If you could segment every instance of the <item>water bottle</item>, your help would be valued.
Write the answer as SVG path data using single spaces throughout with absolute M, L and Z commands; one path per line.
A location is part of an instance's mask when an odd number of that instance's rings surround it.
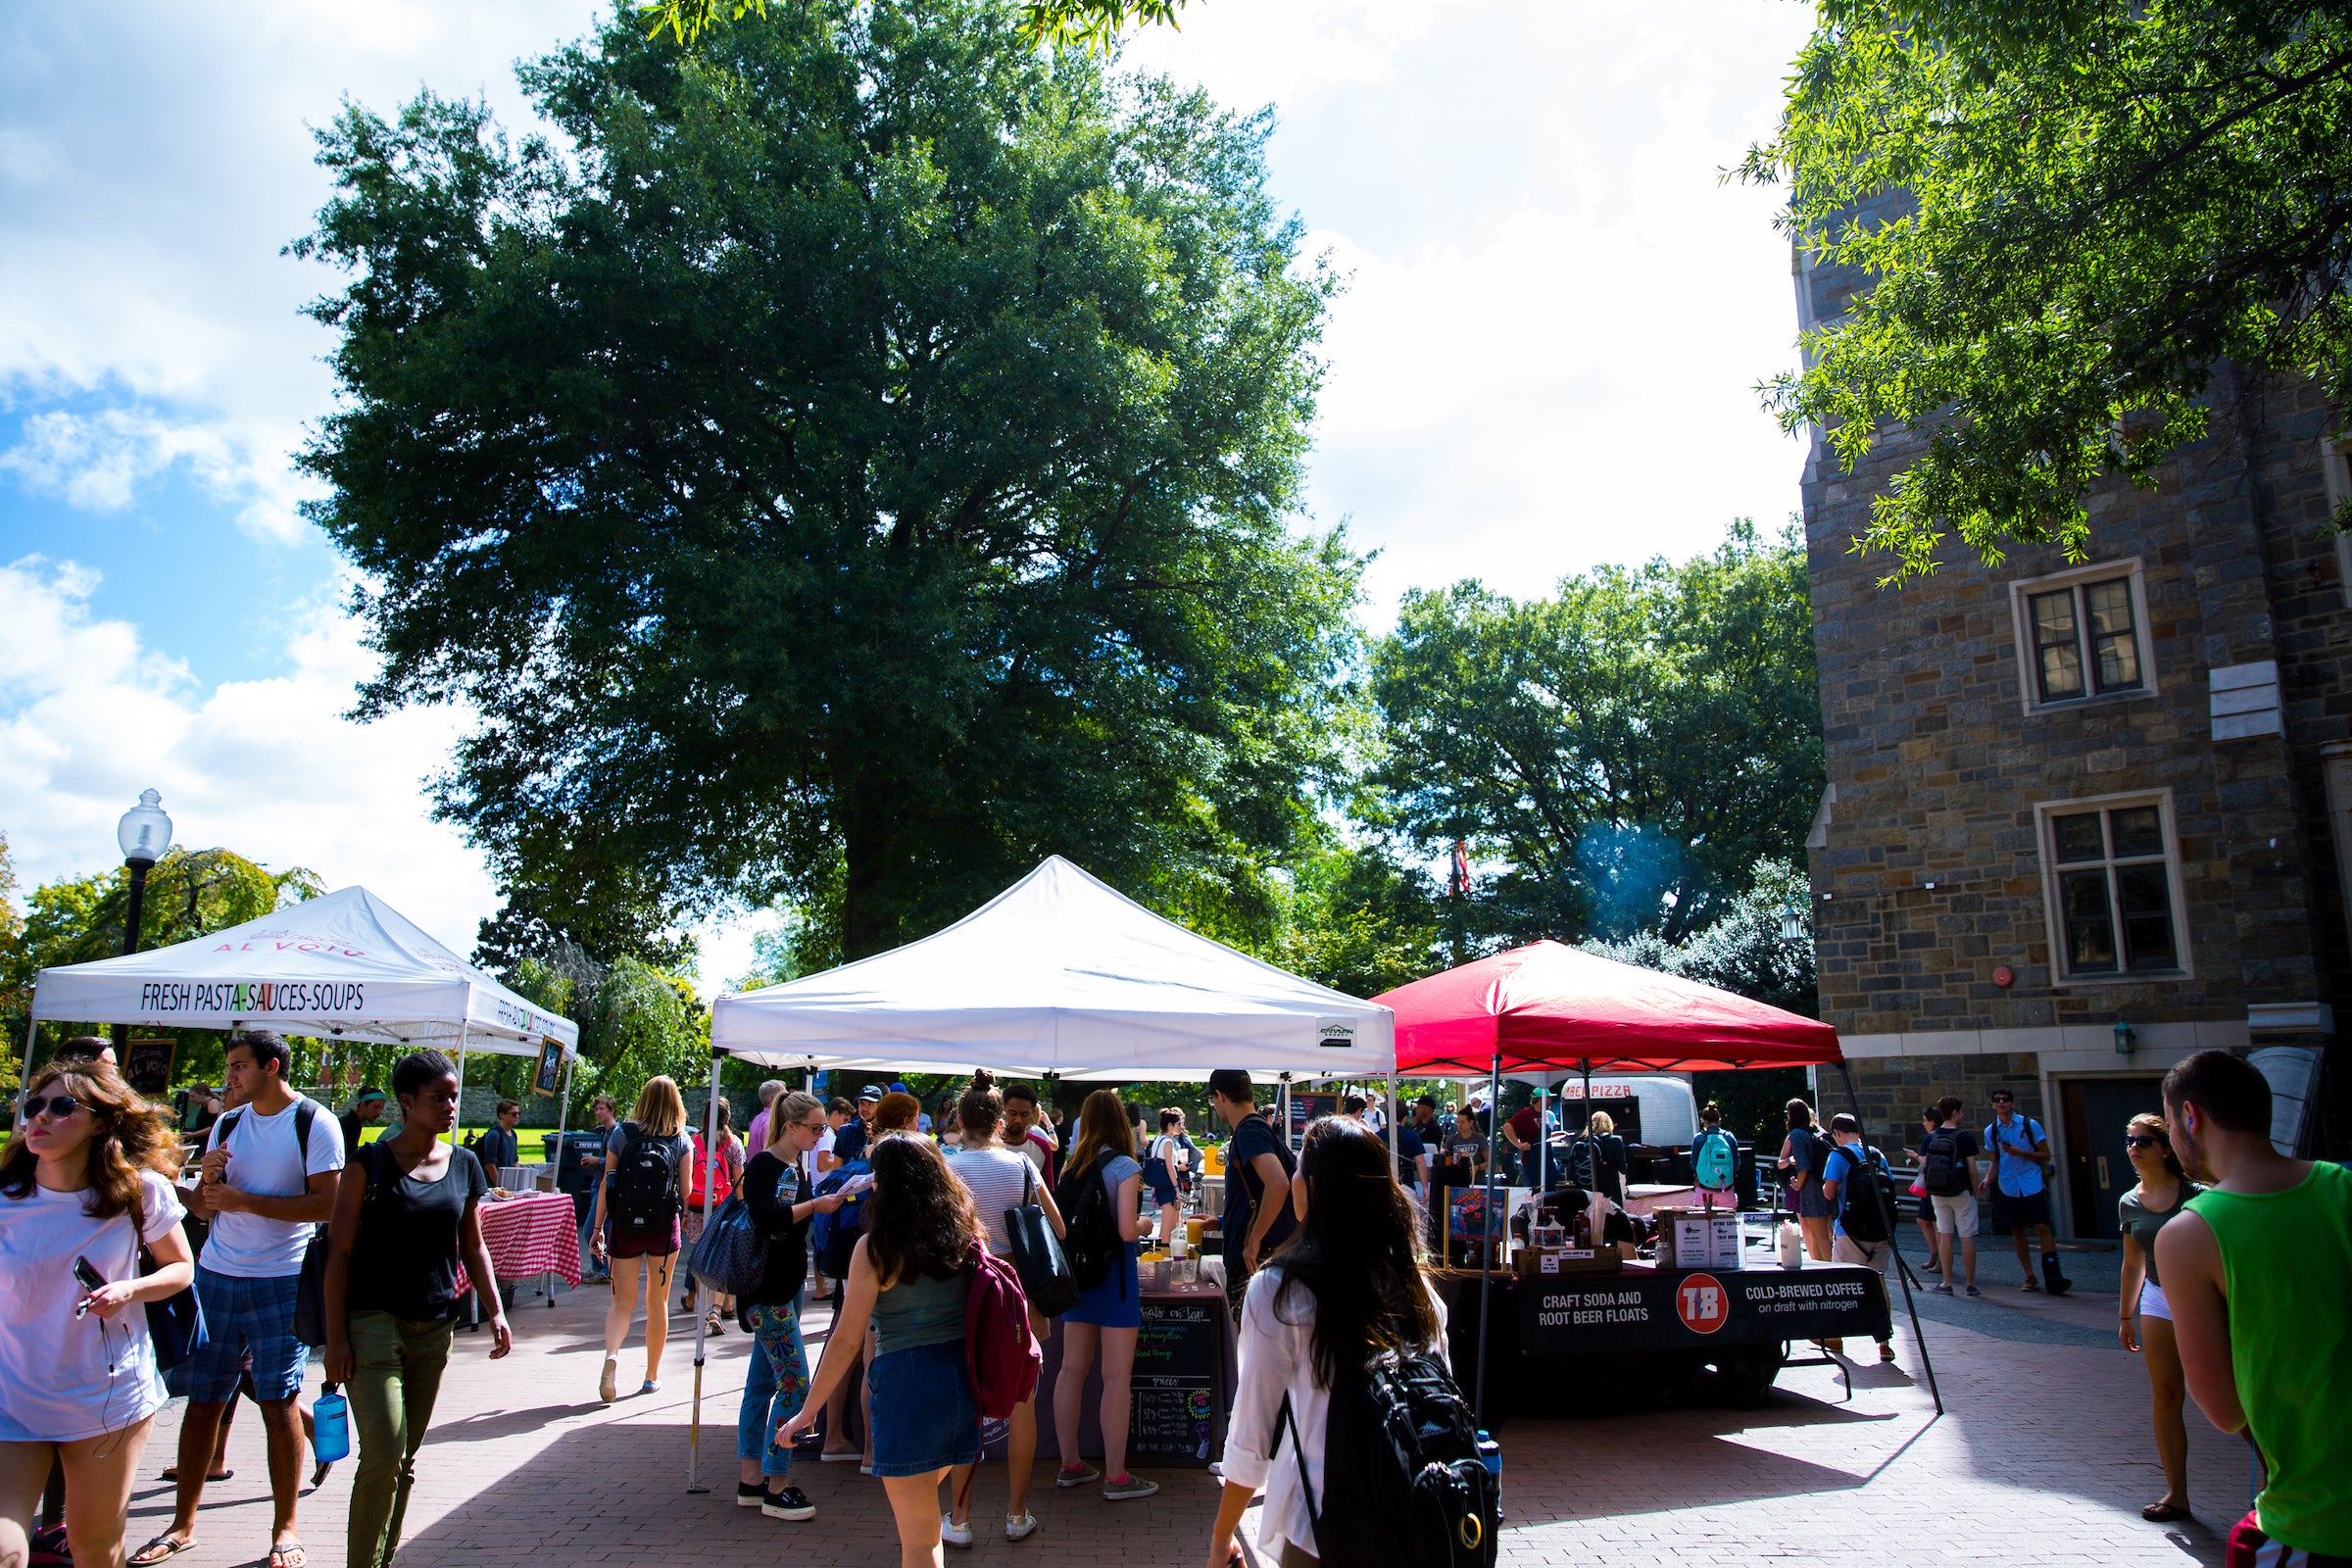
M 329 1383 L 313 1404 L 314 1425 L 313 1449 L 315 1459 L 321 1464 L 341 1460 L 349 1455 L 351 1448 L 347 1398 Z
M 1479 1459 L 1490 1474 L 1498 1479 L 1501 1473 L 1501 1458 L 1499 1445 L 1483 1429 L 1476 1433 L 1476 1449 Z

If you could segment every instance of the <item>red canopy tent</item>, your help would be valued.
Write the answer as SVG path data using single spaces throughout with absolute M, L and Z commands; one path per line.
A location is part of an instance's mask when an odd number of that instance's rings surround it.
M 1396 1070 L 1399 1075 L 1490 1078 L 1497 1105 L 1501 1075 L 1584 1071 L 1590 1102 L 1590 1076 L 1594 1067 L 1658 1072 L 1836 1064 L 1859 1121 L 1861 1110 L 1833 1026 L 1694 981 L 1590 954 L 1552 941 L 1541 941 L 1423 978 L 1371 999 L 1395 1011 Z M 1494 1214 L 1494 1160 L 1489 1160 L 1487 1212 L 1490 1245 L 1482 1250 L 1482 1274 L 1491 1270 Z M 1486 1325 L 1483 1282 L 1477 1404 L 1484 1409 Z M 1895 1265 L 1909 1303 L 1911 1286 L 1898 1252 Z M 1887 1236 L 1895 1235 L 1893 1215 L 1887 1215 Z
M 1544 940 L 1400 986 L 1373 1000 L 1395 1010 L 1398 1074 L 1456 1077 L 1604 1066 L 1622 1070 L 1690 1071 L 1841 1063 L 1837 1032 L 1830 1025 L 1702 984 Z

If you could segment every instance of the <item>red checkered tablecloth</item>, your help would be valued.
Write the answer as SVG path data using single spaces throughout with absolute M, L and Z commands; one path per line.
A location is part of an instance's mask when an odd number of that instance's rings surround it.
M 575 1214 L 571 1197 L 560 1194 L 517 1195 L 501 1201 L 483 1200 L 478 1208 L 481 1229 L 496 1271 L 504 1283 L 551 1271 L 568 1285 L 578 1285 L 581 1273 Z M 471 1287 L 462 1263 L 456 1285 L 461 1295 Z

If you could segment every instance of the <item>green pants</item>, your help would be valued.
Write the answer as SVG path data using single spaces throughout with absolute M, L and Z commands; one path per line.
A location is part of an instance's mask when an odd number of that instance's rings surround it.
M 413 1481 L 415 1456 L 423 1442 L 452 1343 L 452 1321 L 405 1321 L 380 1310 L 352 1312 L 346 1328 L 354 1356 L 354 1378 L 347 1391 L 358 1443 L 358 1462 L 348 1512 L 347 1568 L 389 1568 L 400 1542 L 402 1523 Z

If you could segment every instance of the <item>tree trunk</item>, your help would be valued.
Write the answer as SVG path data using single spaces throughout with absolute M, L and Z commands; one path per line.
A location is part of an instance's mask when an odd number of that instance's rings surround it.
M 837 785 L 836 808 L 843 834 L 845 870 L 842 915 L 842 957 L 845 962 L 871 956 L 899 945 L 898 923 L 890 884 L 893 847 L 887 808 L 870 808 L 857 783 Z

